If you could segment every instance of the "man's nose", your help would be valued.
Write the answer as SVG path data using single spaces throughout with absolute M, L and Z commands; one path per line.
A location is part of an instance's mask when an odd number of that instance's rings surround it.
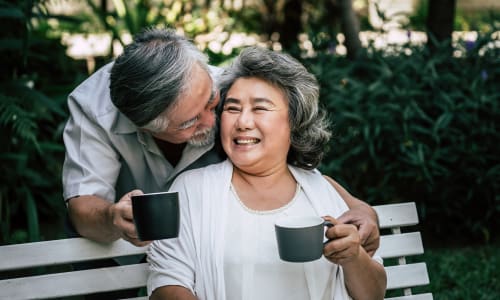
M 216 118 L 215 110 L 211 109 L 206 109 L 201 115 L 200 123 L 202 126 L 211 127 L 215 126 L 215 122 Z

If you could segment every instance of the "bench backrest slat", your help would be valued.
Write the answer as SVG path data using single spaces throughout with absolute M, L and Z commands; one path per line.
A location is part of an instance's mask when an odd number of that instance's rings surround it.
M 433 300 L 433 295 L 430 293 L 426 293 L 424 294 L 420 294 L 407 296 L 397 297 L 386 298 L 386 300 Z
M 390 204 L 386 205 L 374 206 L 372 207 L 376 210 L 379 220 L 379 225 L 381 229 L 388 228 L 399 227 L 403 227 L 410 226 L 418 224 L 418 216 L 415 203 L 413 202 L 407 202 L 409 203 Z
M 0 246 L 0 271 L 54 265 L 108 258 L 144 253 L 147 247 L 136 247 L 129 243 L 121 239 L 111 244 L 102 244 L 83 238 L 73 238 L 67 239 L 30 243 Z
M 380 242 L 380 246 L 376 253 L 383 258 L 390 258 L 406 256 L 419 255 L 424 253 L 423 245 L 420 233 L 418 232 L 411 232 L 409 233 L 397 234 L 381 236 Z
M 52 274 L 10 279 L 0 281 L 0 299 L 40 299 L 81 295 L 98 292 L 102 292 L 132 288 L 137 288 L 145 286 L 147 274 L 147 263 L 143 263 L 123 266 L 85 270 Z
M 394 289 L 412 287 L 421 286 L 429 284 L 429 279 L 427 271 L 426 263 L 414 263 L 416 264 L 411 264 L 391 266 L 385 267 L 387 275 L 387 289 Z

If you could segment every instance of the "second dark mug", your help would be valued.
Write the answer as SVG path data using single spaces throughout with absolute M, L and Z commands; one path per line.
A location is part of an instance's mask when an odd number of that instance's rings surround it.
M 318 259 L 322 256 L 325 237 L 325 231 L 324 226 L 329 227 L 334 226 L 329 222 L 324 220 L 318 216 L 289 216 L 277 220 L 275 224 L 275 230 L 277 241 L 279 255 L 282 260 L 289 262 L 308 262 Z
M 178 192 L 159 192 L 133 196 L 131 197 L 134 222 L 140 240 L 144 241 L 157 240 L 177 237 L 179 232 L 180 218 Z

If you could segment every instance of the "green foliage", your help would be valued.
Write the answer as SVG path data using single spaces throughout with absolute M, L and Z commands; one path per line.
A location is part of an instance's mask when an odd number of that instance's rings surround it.
M 368 49 L 371 54 L 357 61 L 350 61 L 345 58 L 322 54 L 305 62 L 318 77 L 321 87 L 321 100 L 332 117 L 334 136 L 328 153 L 323 161 L 322 170 L 338 179 L 356 195 L 371 203 L 394 203 L 408 201 L 416 201 L 422 222 L 428 233 L 438 237 L 459 237 L 487 241 L 493 233 L 493 228 L 499 228 L 500 196 L 500 127 L 500 92 L 498 88 L 500 64 L 499 49 L 484 47 L 493 39 L 488 35 L 479 39 L 475 45 L 465 45 L 468 50 L 461 58 L 452 58 L 445 49 L 430 55 L 425 48 L 409 48 L 402 50 L 412 54 L 388 55 L 372 49 Z
M 217 26 L 223 25 L 227 18 L 222 19 L 223 12 L 219 7 L 198 4 L 192 1 L 182 0 L 113 0 L 114 10 L 108 12 L 107 7 L 98 6 L 95 1 L 87 0 L 86 2 L 98 20 L 102 30 L 111 33 L 113 40 L 117 40 L 123 45 L 128 44 L 123 39 L 123 34 L 127 33 L 133 36 L 145 28 L 152 27 L 175 28 L 183 30 L 186 36 L 193 37 L 197 35 L 210 32 Z
M 430 290 L 433 294 L 435 300 L 464 300 L 468 299 L 487 300 L 499 299 L 500 295 L 500 260 L 499 244 L 489 246 L 479 246 L 463 248 L 447 249 L 432 249 L 427 251 L 421 259 L 427 263 L 430 280 Z
M 12 243 L 38 240 L 42 238 L 40 222 L 44 219 L 58 220 L 63 218 L 64 207 L 60 192 L 61 168 L 64 152 L 61 136 L 62 128 L 67 116 L 64 99 L 68 92 L 68 88 L 74 87 L 79 67 L 65 55 L 65 50 L 60 44 L 59 40 L 49 38 L 37 25 L 44 23 L 40 14 L 32 15 L 32 11 L 42 11 L 37 1 L 33 2 L 2 3 L 1 23 L 8 24 L 10 30 L 1 32 L 0 60 L 2 67 L 0 86 L 0 127 L 3 133 L 0 143 L 0 155 L 2 163 L 0 167 L 0 243 Z
M 0 125 L 4 134 L 1 139 L 0 154 L 2 162 L 0 174 L 0 180 L 2 184 L 0 188 L 1 211 L 1 232 L 5 242 L 13 241 L 20 242 L 16 237 L 20 237 L 19 233 L 15 234 L 16 229 L 22 228 L 26 230 L 27 235 L 20 235 L 30 241 L 40 240 L 39 216 L 60 218 L 62 202 L 59 190 L 60 182 L 61 162 L 64 151 L 60 141 L 60 130 L 59 126 L 62 120 L 60 113 L 61 106 L 45 105 L 46 96 L 30 88 L 21 86 L 14 89 L 3 84 L 0 96 Z
M 464 247 L 442 248 L 444 247 L 434 248 L 427 246 L 424 255 L 408 257 L 406 263 L 416 263 L 425 262 L 429 273 L 430 284 L 420 287 L 412 288 L 412 293 L 417 294 L 431 292 L 435 300 L 488 300 L 499 299 L 500 295 L 500 269 L 496 266 L 500 265 L 500 246 L 498 243 L 490 245 L 480 245 Z M 385 297 L 399 297 L 404 295 L 401 289 L 388 291 Z M 397 259 L 384 259 L 384 265 L 397 265 Z

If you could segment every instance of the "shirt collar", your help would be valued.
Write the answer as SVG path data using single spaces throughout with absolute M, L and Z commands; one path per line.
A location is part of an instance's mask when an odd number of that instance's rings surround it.
M 138 129 L 137 126 L 124 115 L 120 112 L 118 111 L 115 119 L 113 124 L 111 128 L 111 131 L 116 134 L 128 134 L 137 132 Z

